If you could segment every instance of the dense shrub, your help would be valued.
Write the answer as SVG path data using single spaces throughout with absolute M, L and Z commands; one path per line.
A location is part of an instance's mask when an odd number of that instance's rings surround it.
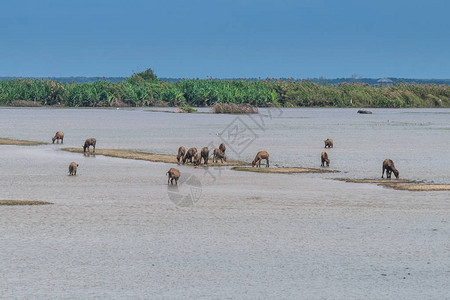
M 212 112 L 215 113 L 220 113 L 239 114 L 251 114 L 258 113 L 258 109 L 249 104 L 244 104 L 224 103 L 216 103 L 216 104 L 212 106 Z
M 450 107 L 450 89 L 448 85 L 425 84 L 404 84 L 371 86 L 367 84 L 353 83 L 343 83 L 336 85 L 314 83 L 307 80 L 302 81 L 269 79 L 253 81 L 245 80 L 190 79 L 173 82 L 161 82 L 150 68 L 143 72 L 134 74 L 125 81 L 113 83 L 106 81 L 99 81 L 91 83 L 62 83 L 50 80 L 28 79 L 23 79 L 0 81 L 0 105 L 12 105 L 13 101 L 19 101 L 33 102 L 29 105 L 63 105 L 71 107 L 147 106 L 157 105 L 162 106 L 213 106 L 218 103 L 247 104 L 258 107 L 271 106 L 294 107 L 321 107 L 325 106 L 340 107 Z

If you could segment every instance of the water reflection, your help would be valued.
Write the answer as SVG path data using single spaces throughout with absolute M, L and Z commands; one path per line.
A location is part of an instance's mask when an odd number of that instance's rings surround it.
M 95 152 L 90 153 L 92 152 L 83 152 L 83 155 L 86 157 L 94 157 L 94 159 L 96 155 Z

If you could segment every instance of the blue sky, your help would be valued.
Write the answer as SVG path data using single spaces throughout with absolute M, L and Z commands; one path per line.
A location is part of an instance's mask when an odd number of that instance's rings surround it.
M 417 1 L 363 1 L 302 0 L 254 1 L 138 1 L 90 0 L 56 1 L 4 0 L 0 12 L 0 76 L 126 76 L 151 67 L 159 77 L 202 78 L 209 76 L 217 78 L 248 77 L 282 77 L 309 78 L 322 76 L 326 78 L 347 77 L 354 75 L 365 77 L 450 78 L 450 1 L 439 0 Z

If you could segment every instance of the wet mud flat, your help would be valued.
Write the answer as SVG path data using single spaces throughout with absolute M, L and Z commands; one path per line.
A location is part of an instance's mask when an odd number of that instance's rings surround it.
M 87 156 L 90 155 L 102 155 L 112 157 L 128 159 L 142 160 L 154 162 L 161 162 L 165 163 L 178 164 L 176 155 L 164 154 L 159 154 L 127 150 L 105 149 L 98 149 L 94 152 L 85 152 L 80 148 L 64 148 L 60 150 L 76 153 L 82 153 Z M 231 160 L 221 163 L 213 163 L 211 158 L 207 166 L 203 164 L 198 165 L 201 167 L 214 166 L 237 166 L 248 165 L 248 163 L 239 161 L 235 161 Z
M 334 170 L 321 169 L 313 168 L 289 167 L 266 168 L 249 167 L 237 166 L 236 167 L 232 167 L 232 170 L 239 171 L 253 172 L 260 173 L 276 173 L 283 174 L 304 173 L 337 173 L 340 171 Z
M 33 141 L 22 140 L 5 138 L 0 138 L 0 145 L 15 145 L 24 146 L 41 145 L 46 144 L 48 143 Z
M 0 119 L 0 136 L 27 140 L 50 141 L 50 145 L 29 147 L 8 146 L 0 147 L 0 199 L 49 201 L 55 205 L 0 207 L 1 249 L 8 256 L 0 262 L 4 277 L 0 284 L 2 299 L 57 298 L 89 298 L 95 295 L 104 298 L 243 298 L 294 298 L 297 294 L 306 299 L 352 299 L 357 298 L 448 299 L 450 209 L 449 192 L 404 192 L 369 184 L 353 184 L 329 179 L 336 177 L 379 178 L 381 158 L 392 157 L 402 174 L 421 174 L 442 184 L 450 183 L 448 146 L 441 141 L 450 128 L 448 115 L 436 113 L 410 114 L 400 109 L 378 110 L 368 119 L 356 114 L 355 109 L 286 109 L 280 118 L 265 119 L 265 131 L 255 131 L 259 136 L 240 160 L 251 162 L 256 152 L 266 148 L 280 165 L 341 170 L 340 174 L 263 174 L 233 171 L 230 167 L 209 169 L 180 166 L 181 176 L 187 179 L 174 187 L 167 185 L 166 170 L 177 165 L 101 156 L 91 159 L 76 153 L 60 151 L 63 147 L 79 147 L 86 137 L 96 136 L 105 149 L 126 149 L 153 153 L 174 154 L 179 145 L 198 145 L 219 144 L 221 140 L 218 135 L 236 117 L 223 115 L 151 114 L 137 110 L 49 109 L 7 109 Z M 320 168 L 318 157 L 329 134 L 340 145 L 332 150 L 334 167 Z M 199 187 L 189 181 L 196 178 L 201 182 L 201 193 L 189 207 L 181 207 L 173 196 L 196 196 Z M 63 146 L 51 144 L 50 135 L 62 128 L 69 137 Z M 77 176 L 67 176 L 67 165 L 74 160 L 83 160 Z M 405 145 L 420 140 L 420 147 L 410 147 L 405 157 Z M 389 152 L 379 144 L 390 144 Z M 240 117 L 248 126 L 252 120 Z
M 360 179 L 340 178 L 336 178 L 333 180 L 337 180 L 352 183 L 372 183 L 376 184 L 380 186 L 391 188 L 398 190 L 415 191 L 450 191 L 450 184 L 440 184 L 426 183 L 423 181 L 419 181 L 403 179 Z

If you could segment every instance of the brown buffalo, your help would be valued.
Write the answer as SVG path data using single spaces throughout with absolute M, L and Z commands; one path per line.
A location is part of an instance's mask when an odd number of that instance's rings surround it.
M 324 166 L 326 162 L 326 166 L 329 166 L 330 162 L 329 157 L 328 159 L 328 155 L 326 151 L 323 151 L 321 154 L 321 166 Z
M 394 162 L 390 159 L 386 159 L 383 161 L 382 170 L 382 179 L 385 171 L 386 169 L 386 174 L 387 178 L 391 178 L 391 173 L 393 172 L 396 178 L 399 178 L 399 172 L 395 167 Z
M 253 167 L 258 164 L 258 168 L 259 166 L 260 168 L 262 159 L 265 159 L 266 161 L 266 167 L 269 167 L 269 152 L 265 151 L 259 151 L 255 157 L 255 158 L 252 162 L 252 167 Z
M 329 139 L 327 139 L 324 141 L 325 145 L 325 148 L 333 148 L 333 139 L 327 138 Z
M 224 160 L 225 161 L 226 161 L 226 157 L 224 153 L 218 148 L 215 148 L 213 152 L 213 163 L 216 162 L 218 162 L 219 158 L 221 161 L 222 164 Z
M 219 146 L 219 148 L 223 153 L 224 154 L 225 154 L 226 148 L 225 144 L 223 143 L 222 142 Z
M 179 164 L 180 162 L 180 160 L 183 159 L 186 151 L 185 147 L 181 146 L 180 146 L 178 150 L 177 160 Z
M 203 147 L 201 151 L 201 157 L 203 160 L 205 165 L 209 164 L 208 163 L 209 155 L 209 151 L 208 147 Z
M 193 161 L 194 166 L 196 166 L 200 165 L 202 157 L 200 152 L 197 152 L 194 154 Z
M 175 180 L 175 184 L 177 184 L 177 182 L 180 176 L 180 172 L 179 170 L 174 168 L 170 168 L 166 175 L 168 175 L 168 183 L 169 185 L 169 181 L 172 185 L 174 180 Z
M 193 147 L 194 148 L 189 148 L 185 155 L 183 159 L 183 164 L 185 164 L 188 159 L 192 164 L 192 160 L 195 154 L 196 152 L 197 154 L 197 148 Z
M 77 167 L 80 166 L 75 162 L 71 162 L 69 165 L 69 174 L 72 175 L 76 175 L 77 171 Z
M 53 144 L 55 140 L 56 140 L 58 144 L 60 139 L 62 144 L 63 143 L 64 135 L 65 134 L 61 131 L 57 131 L 55 135 L 52 139 Z
M 96 139 L 94 138 L 90 138 L 86 139 L 84 144 L 83 147 L 85 153 L 87 148 L 88 151 L 89 153 L 89 147 L 92 146 L 93 146 L 93 152 L 95 152 L 96 143 Z

